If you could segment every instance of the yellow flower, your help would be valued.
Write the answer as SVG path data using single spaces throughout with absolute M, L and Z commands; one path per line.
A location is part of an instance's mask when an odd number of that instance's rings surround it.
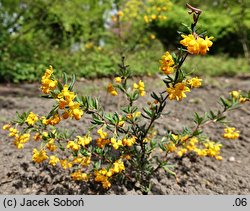
M 54 152 L 57 148 L 57 147 L 54 143 L 54 139 L 50 139 L 48 143 L 47 142 L 46 147 L 52 152 Z
M 80 136 L 76 136 L 78 140 L 77 142 L 78 144 L 83 146 L 87 145 L 92 141 L 92 137 L 88 136 L 90 135 L 86 135 L 82 137 Z
M 54 125 L 58 124 L 61 120 L 61 117 L 57 114 L 56 114 L 48 119 L 44 118 L 46 119 L 43 119 L 43 124 L 48 125 Z
M 174 61 L 170 53 L 168 51 L 161 57 L 160 64 L 161 62 L 160 70 L 162 70 L 165 74 L 169 75 L 167 74 L 171 74 L 174 70 Z
M 46 138 L 48 137 L 48 132 L 43 132 L 42 135 L 45 139 Z
M 154 20 L 158 19 L 157 18 L 157 16 L 153 14 L 152 16 L 151 14 L 151 19 Z
M 215 159 L 218 160 L 222 160 L 223 159 L 222 156 L 215 156 Z
M 170 143 L 166 144 L 166 146 L 165 146 L 167 151 L 172 152 L 176 151 L 176 149 L 177 149 L 175 144 L 172 142 L 168 142 Z
M 116 140 L 115 138 L 111 138 L 110 142 L 114 149 L 117 150 L 121 145 L 122 147 L 122 141 L 120 140 Z
M 137 118 L 141 116 L 141 112 L 138 111 L 131 114 L 132 113 L 130 113 L 125 116 L 129 119 L 136 118 Z
M 202 83 L 201 84 L 202 81 L 203 80 L 197 77 L 193 77 L 195 78 L 192 78 L 188 80 L 187 79 L 187 84 L 189 84 L 191 88 L 196 88 L 200 87 Z
M 92 49 L 94 47 L 94 43 L 92 42 L 88 42 L 85 44 L 85 48 L 88 49 Z
M 186 85 L 185 83 L 181 82 L 176 84 L 175 83 L 174 87 L 170 87 L 165 91 L 167 91 L 169 95 L 168 98 L 171 100 L 175 100 L 180 101 L 184 98 L 186 98 L 186 96 L 185 92 L 190 92 L 190 90 Z
M 124 163 L 120 160 L 118 160 L 113 163 L 113 168 L 112 168 L 115 173 L 118 173 L 125 170 L 125 168 Z
M 32 112 L 30 112 L 25 122 L 27 122 L 28 125 L 33 126 L 38 120 L 38 119 L 37 115 Z
M 175 134 L 171 134 L 172 138 L 177 141 L 179 138 L 179 136 Z
M 20 142 L 19 137 L 19 135 L 16 135 L 14 142 L 14 146 L 15 145 L 17 149 L 22 149 L 24 146 L 24 144 Z
M 88 179 L 88 177 L 86 173 L 82 173 L 80 170 L 78 170 L 72 173 L 70 174 L 72 175 L 70 175 L 73 180 L 78 181 L 87 181 Z
M 41 89 L 44 94 L 48 94 L 53 90 L 55 89 L 57 85 L 57 81 L 55 80 L 51 80 L 50 78 L 53 73 L 53 68 L 51 65 L 48 70 L 47 68 L 45 72 L 45 73 L 42 77 L 41 83 L 42 83 Z
M 102 130 L 102 128 L 98 129 L 97 133 L 100 135 L 101 139 L 105 139 L 108 135 L 107 133 Z
M 245 97 L 240 97 L 239 100 L 240 103 L 250 102 L 250 99 Z
M 195 150 L 194 148 L 194 152 L 199 156 L 202 157 L 207 156 L 207 150 L 205 149 L 200 149 L 196 148 Z
M 129 138 L 123 138 L 122 142 L 123 146 L 126 146 L 131 147 L 136 141 L 136 137 L 133 137 Z
M 39 133 L 36 133 L 33 137 L 34 140 L 37 141 L 41 139 L 42 137 L 43 136 Z
M 97 146 L 100 148 L 104 148 L 106 144 L 109 144 L 111 142 L 109 141 L 111 140 L 107 139 L 98 138 L 96 141 Z
M 54 90 L 56 87 L 58 82 L 55 80 L 56 81 L 51 81 L 49 84 L 49 88 L 50 90 Z
M 57 166 L 55 165 L 60 161 L 58 157 L 54 155 L 50 156 L 50 159 L 49 164 L 53 166 Z
M 78 151 L 80 148 L 80 146 L 76 143 L 73 141 L 69 141 L 66 147 L 68 149 L 70 149 L 74 151 Z
M 103 187 L 103 188 L 108 189 L 110 186 L 111 188 L 111 183 L 109 182 L 108 177 L 112 176 L 112 172 L 108 172 L 107 170 L 103 168 L 103 169 L 100 170 L 95 172 L 95 179 L 93 179 L 97 182 L 101 182 Z M 107 175 L 108 174 L 110 175 Z
M 117 17 L 114 15 L 112 15 L 111 18 L 112 21 L 115 22 L 117 21 Z
M 233 91 L 231 93 L 230 91 L 230 95 L 235 99 L 238 99 L 240 96 L 240 91 Z
M 185 154 L 187 153 L 187 149 L 183 148 L 181 149 L 177 152 L 177 154 L 180 158 L 181 157 Z
M 206 51 L 209 51 L 209 47 L 211 47 L 213 43 L 212 43 L 211 39 L 213 39 L 213 37 L 209 37 L 209 39 L 206 35 L 205 40 L 201 38 L 200 39 L 198 38 L 200 54 L 203 55 L 204 55 L 208 52 Z
M 37 163 L 40 163 L 48 159 L 48 157 L 45 150 L 41 150 L 39 151 L 35 148 L 33 151 L 33 155 L 32 160 Z
M 123 12 L 122 11 L 118 11 L 117 14 L 118 17 L 122 17 L 123 16 Z
M 183 40 L 180 41 L 180 45 L 181 44 L 186 47 L 187 47 L 188 52 L 192 54 L 198 54 L 205 55 L 208 50 L 209 52 L 209 47 L 211 47 L 213 43 L 212 43 L 211 39 L 213 39 L 213 37 L 209 37 L 209 39 L 206 35 L 205 39 L 201 38 L 202 37 L 197 37 L 197 38 L 192 34 L 191 34 L 187 36 L 186 35 L 182 35 Z
M 125 121 L 121 119 L 120 118 L 118 125 L 119 127 L 123 127 L 125 125 Z
M 116 83 L 121 83 L 122 79 L 121 77 L 117 77 L 114 79 Z
M 63 169 L 68 169 L 72 167 L 72 163 L 65 159 L 64 160 L 60 160 L 60 163 Z
M 59 100 L 59 107 L 60 109 L 64 109 L 67 104 L 67 101 L 62 98 L 60 99 Z
M 102 184 L 103 188 L 107 189 L 111 187 L 111 183 L 107 180 L 103 180 L 105 181 L 102 181 Z
M 239 136 L 239 131 L 234 131 L 237 130 L 233 127 L 228 127 L 224 129 L 224 133 L 223 137 L 229 139 L 237 139 Z
M 138 90 L 141 96 L 145 96 L 146 92 L 145 91 L 145 87 L 144 82 L 140 80 L 137 85 L 137 83 L 133 83 L 135 84 L 133 86 L 135 90 Z
M 4 124 L 2 128 L 3 130 L 7 130 L 12 126 L 10 124 L 6 124 L 5 125 Z
M 152 41 L 153 40 L 157 38 L 156 37 L 154 34 L 150 34 L 149 37 Z
M 73 109 L 73 115 L 76 120 L 80 120 L 83 114 L 83 111 L 77 108 Z
M 74 158 L 73 163 L 75 163 L 79 164 L 83 166 L 88 166 L 91 162 L 91 156 L 85 157 L 79 157 L 81 156 Z
M 14 144 L 18 149 L 22 149 L 24 145 L 23 144 L 28 142 L 30 138 L 30 134 L 28 133 L 26 133 L 19 136 L 18 133 L 15 137 Z
M 9 137 L 13 137 L 17 135 L 18 134 L 18 130 L 14 128 L 11 127 L 9 130 Z
M 109 93 L 113 96 L 117 96 L 118 94 L 118 93 L 114 88 L 112 84 L 113 83 L 109 83 L 108 88 L 107 89 Z
M 219 157 L 221 146 L 222 148 L 222 144 L 218 143 L 216 143 L 212 141 L 207 140 L 204 144 L 203 142 L 204 147 L 205 145 L 205 149 L 202 149 L 206 151 L 206 156 L 214 157 L 219 160 L 223 158 L 220 155 Z
M 127 154 L 128 155 L 124 155 L 124 159 L 129 160 L 131 159 L 131 156 Z
M 68 119 L 70 114 L 69 115 L 69 111 L 65 111 L 62 115 L 63 119 Z

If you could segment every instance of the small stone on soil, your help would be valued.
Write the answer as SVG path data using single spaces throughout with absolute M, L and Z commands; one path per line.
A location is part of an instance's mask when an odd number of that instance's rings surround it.
M 230 156 L 228 160 L 231 162 L 235 162 L 235 157 L 231 156 L 231 158 Z

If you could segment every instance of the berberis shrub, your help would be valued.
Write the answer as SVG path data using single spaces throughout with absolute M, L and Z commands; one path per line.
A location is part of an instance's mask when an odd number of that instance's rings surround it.
M 161 93 L 151 92 L 151 100 L 144 105 L 139 107 L 136 103 L 138 99 L 147 96 L 144 82 L 140 80 L 133 83 L 129 79 L 131 73 L 123 55 L 119 66 L 119 70 L 113 82 L 108 85 L 107 91 L 113 96 L 122 95 L 126 100 L 119 111 L 105 112 L 98 100 L 90 96 L 78 96 L 74 91 L 75 76 L 68 78 L 66 74 L 60 79 L 56 78 L 52 65 L 45 72 L 41 81 L 41 90 L 45 98 L 54 100 L 54 106 L 47 116 L 41 116 L 32 112 L 19 114 L 17 119 L 3 126 L 3 130 L 9 130 L 9 136 L 14 138 L 14 145 L 20 150 L 30 141 L 31 137 L 36 141 L 41 143 L 40 147 L 33 149 L 33 161 L 38 164 L 44 162 L 56 168 L 68 169 L 73 180 L 94 183 L 108 190 L 112 184 L 139 183 L 145 194 L 149 191 L 150 184 L 150 178 L 154 177 L 159 169 L 164 169 L 166 173 L 175 174 L 169 163 L 169 155 L 180 157 L 190 155 L 203 157 L 207 156 L 219 160 L 223 159 L 220 153 L 223 144 L 213 141 L 201 129 L 211 123 L 222 123 L 225 128 L 222 137 L 229 139 L 237 139 L 240 132 L 225 121 L 225 113 L 241 104 L 249 102 L 250 95 L 239 91 L 231 91 L 227 99 L 220 97 L 221 110 L 207 112 L 203 115 L 194 114 L 194 128 L 186 128 L 181 131 L 166 131 L 166 136 L 160 137 L 153 131 L 154 122 L 163 115 L 168 115 L 163 111 L 170 100 L 181 102 L 189 93 L 202 85 L 202 79 L 191 76 L 182 70 L 182 66 L 188 56 L 193 55 L 206 55 L 213 44 L 213 37 L 205 36 L 204 32 L 197 32 L 196 27 L 202 11 L 187 4 L 190 13 L 193 17 L 193 22 L 189 29 L 189 34 L 181 34 L 180 45 L 178 49 L 178 54 L 166 52 L 160 60 L 159 68 L 163 75 L 165 86 Z M 91 121 L 85 130 L 87 134 L 73 134 L 61 133 L 60 122 L 70 119 L 79 121 L 87 115 L 91 116 Z

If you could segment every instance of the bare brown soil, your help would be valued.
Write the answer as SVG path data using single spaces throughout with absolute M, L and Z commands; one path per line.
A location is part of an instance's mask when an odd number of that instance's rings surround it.
M 152 188 L 149 194 L 250 194 L 250 131 L 249 127 L 250 123 L 250 102 L 237 109 L 228 114 L 229 119 L 236 128 L 241 131 L 240 139 L 234 141 L 224 140 L 220 137 L 223 132 L 223 125 L 210 125 L 205 130 L 210 136 L 212 140 L 217 140 L 222 142 L 224 146 L 222 150 L 223 161 L 218 161 L 212 158 L 201 158 L 191 159 L 187 156 L 182 159 L 175 159 L 176 166 L 175 170 L 178 180 L 162 171 L 151 181 Z M 1 130 L 0 145 L 0 194 L 143 194 L 136 186 L 132 187 L 121 185 L 113 185 L 111 189 L 106 192 L 97 189 L 90 184 L 76 183 L 70 180 L 68 172 L 42 165 L 35 164 L 31 161 L 32 149 L 35 144 L 34 142 L 27 144 L 24 150 L 18 150 L 13 146 L 12 141 L 5 132 Z M 229 91 L 234 90 L 250 90 L 250 77 L 226 78 L 222 77 L 220 78 L 207 79 L 203 88 L 193 90 L 186 99 L 179 103 L 171 102 L 167 105 L 166 111 L 170 111 L 169 117 L 158 120 L 156 124 L 160 134 L 164 134 L 168 130 L 180 130 L 185 126 L 192 126 L 192 117 L 194 112 L 202 113 L 211 109 L 219 108 L 218 102 L 219 96 L 227 96 Z M 53 102 L 38 97 L 40 93 L 39 90 L 39 84 L 23 84 L 19 85 L 7 84 L 2 84 L 0 87 L 0 126 L 14 117 L 16 111 L 21 112 L 31 110 L 39 114 L 46 114 L 51 108 Z M 117 101 L 123 101 L 119 98 L 113 98 L 106 94 L 104 86 L 108 81 L 99 79 L 90 81 L 86 80 L 82 80 L 77 83 L 77 90 L 84 95 L 92 94 L 99 97 L 107 110 L 113 110 L 117 108 Z M 153 79 L 145 78 L 146 86 L 150 90 L 162 90 L 164 86 L 159 79 Z M 68 128 L 73 128 L 79 131 L 84 131 L 84 125 L 87 121 L 85 118 L 78 122 L 69 121 L 63 124 Z M 145 99 L 139 103 L 145 102 Z

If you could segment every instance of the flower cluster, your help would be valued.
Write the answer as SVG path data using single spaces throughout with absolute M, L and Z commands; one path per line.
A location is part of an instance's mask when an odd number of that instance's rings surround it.
M 168 98 L 171 100 L 175 100 L 179 101 L 183 99 L 184 98 L 186 98 L 186 96 L 185 92 L 190 92 L 190 90 L 186 85 L 185 83 L 181 82 L 179 83 L 178 83 L 171 87 L 168 87 L 166 90 L 169 95 Z
M 37 122 L 38 118 L 37 115 L 32 112 L 30 112 L 26 120 L 26 122 L 29 123 L 27 124 L 32 126 Z
M 122 77 L 115 77 L 114 80 L 115 84 L 109 83 L 107 89 L 108 93 L 109 93 L 113 96 L 117 96 L 118 94 L 118 89 L 128 94 L 130 89 L 125 90 L 123 86 L 122 88 L 120 85 L 122 82 Z M 133 86 L 134 91 L 139 93 L 141 97 L 142 96 L 145 96 L 146 92 L 145 89 L 145 85 L 143 81 L 141 80 L 140 79 L 138 83 L 134 83 Z
M 113 87 L 112 83 L 109 83 L 107 90 L 108 92 L 109 93 L 113 96 L 117 96 L 118 94 L 117 90 Z
M 30 139 L 30 135 L 29 133 L 25 133 L 21 135 L 16 134 L 14 142 L 14 144 L 18 149 L 22 149 L 23 148 L 25 143 L 27 143 Z
M 32 160 L 37 163 L 40 163 L 48 159 L 48 157 L 46 151 L 47 150 L 37 150 L 36 147 L 33 151 L 33 155 Z
M 122 10 L 117 11 L 116 14 L 111 17 L 112 21 L 115 22 L 120 18 L 123 21 L 139 20 L 143 17 L 144 22 L 148 24 L 149 23 L 155 21 L 167 20 L 167 11 L 171 8 L 172 4 L 169 0 L 147 0 L 143 2 L 139 0 L 131 0 L 126 2 L 122 8 Z
M 239 136 L 239 131 L 235 131 L 237 130 L 233 127 L 228 127 L 224 129 L 224 133 L 223 137 L 229 139 L 237 139 Z
M 66 83 L 63 88 L 61 92 L 57 95 L 57 99 L 59 103 L 59 108 L 64 110 L 63 114 L 62 115 L 64 119 L 67 119 L 69 117 L 73 117 L 77 120 L 78 120 L 82 117 L 83 113 L 83 112 L 80 108 L 80 103 L 75 101 L 74 100 L 76 96 L 73 92 L 69 90 L 69 87 Z
M 236 91 L 235 89 L 234 91 L 232 91 L 229 93 L 233 99 L 234 99 L 240 102 L 241 103 L 249 102 L 250 100 L 249 98 L 242 95 L 241 90 Z
M 27 143 L 30 139 L 30 134 L 28 133 L 20 134 L 20 132 L 15 128 L 11 127 L 11 125 L 9 124 L 5 124 L 7 125 L 3 125 L 2 129 L 4 130 L 8 130 L 9 132 L 9 137 L 13 137 L 14 138 L 14 142 L 13 142 L 15 146 L 19 149 L 22 149 L 23 148 L 25 143 Z
M 104 168 L 100 170 L 95 172 L 95 181 L 97 182 L 101 182 L 103 187 L 103 188 L 108 189 L 111 185 L 109 178 L 113 176 L 114 174 L 119 173 L 125 170 L 125 167 L 123 161 L 119 159 L 120 160 L 115 161 L 113 164 L 112 168 L 111 168 L 108 170 Z
M 78 181 L 87 181 L 88 179 L 88 177 L 86 173 L 81 172 L 81 170 L 78 170 L 74 172 L 70 175 L 73 180 Z
M 171 141 L 166 144 L 165 147 L 168 152 L 176 152 L 176 154 L 180 157 L 181 157 L 188 153 L 194 153 L 199 156 L 201 157 L 205 157 L 205 156 L 209 157 L 213 157 L 218 160 L 221 160 L 222 158 L 220 155 L 220 150 L 222 146 L 222 144 L 214 142 L 209 140 L 205 140 L 204 142 L 200 143 L 197 137 L 192 137 L 191 139 L 188 135 L 179 137 L 180 136 L 176 135 L 172 134 L 172 138 L 176 141 L 175 142 Z
M 148 24 L 154 21 L 160 21 L 165 20 L 167 19 L 167 15 L 166 13 L 172 5 L 170 1 L 166 0 L 149 0 L 147 1 L 148 5 L 148 8 L 146 9 L 146 13 L 144 16 L 144 22 Z
M 181 101 L 184 98 L 186 98 L 186 92 L 190 92 L 190 88 L 199 88 L 201 85 L 202 79 L 198 78 L 199 77 L 195 77 L 193 78 L 187 79 L 187 80 L 182 82 L 176 83 L 177 84 L 171 86 L 166 89 L 167 93 L 169 94 L 168 99 L 173 100 Z
M 52 66 L 50 66 L 49 69 L 46 69 L 45 73 L 42 77 L 41 83 L 42 83 L 41 89 L 44 94 L 51 94 L 49 93 L 57 87 L 57 82 L 58 84 L 57 80 L 55 80 L 51 79 L 51 77 L 53 73 L 53 71 L 54 71 Z
M 137 83 L 134 83 L 133 88 L 134 86 L 134 89 L 139 91 L 140 96 L 145 96 L 146 92 L 145 91 L 145 87 L 144 82 L 140 80 L 137 85 Z
M 213 43 L 212 42 L 213 37 L 207 37 L 206 35 L 205 39 L 202 38 L 197 35 L 195 36 L 192 34 L 188 35 L 182 35 L 183 40 L 180 41 L 180 42 L 183 46 L 187 47 L 188 52 L 191 54 L 195 54 L 195 55 L 199 54 L 204 55 L 209 51 L 209 47 L 211 47 Z
M 161 70 L 167 75 L 168 75 L 172 73 L 173 73 L 174 69 L 174 61 L 170 53 L 167 51 L 162 57 L 160 61 L 161 64 L 160 69 Z

